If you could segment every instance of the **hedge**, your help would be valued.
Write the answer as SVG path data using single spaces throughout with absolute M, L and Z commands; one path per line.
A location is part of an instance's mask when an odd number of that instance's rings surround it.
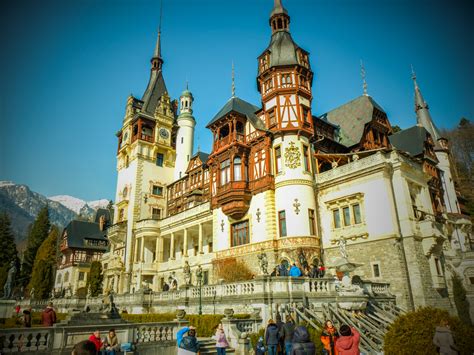
M 430 307 L 426 307 L 408 313 L 398 317 L 390 327 L 384 338 L 384 350 L 386 355 L 397 354 L 395 355 L 414 354 L 436 354 L 436 349 L 432 342 L 433 337 L 435 333 L 435 329 L 439 324 L 442 319 L 447 319 L 454 336 L 455 342 L 460 350 L 460 354 L 472 354 L 474 351 L 474 328 L 465 324 L 457 317 L 451 317 L 447 311 Z
M 14 316 L 10 318 L 1 318 L 0 321 L 0 328 L 19 328 L 23 327 L 22 317 L 22 313 L 21 312 L 19 317 Z M 41 321 L 41 313 L 43 312 L 33 312 L 32 315 L 32 327 L 40 327 L 42 326 Z M 56 313 L 57 318 L 57 322 L 59 322 L 66 319 L 66 318 L 68 314 L 66 313 Z

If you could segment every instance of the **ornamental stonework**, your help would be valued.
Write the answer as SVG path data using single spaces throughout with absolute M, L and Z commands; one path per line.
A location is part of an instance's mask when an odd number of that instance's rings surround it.
M 285 159 L 285 164 L 288 168 L 293 169 L 298 168 L 301 164 L 301 160 L 300 158 L 301 154 L 298 148 L 294 146 L 294 142 L 289 142 L 289 147 L 285 148 L 285 155 L 284 153 Z

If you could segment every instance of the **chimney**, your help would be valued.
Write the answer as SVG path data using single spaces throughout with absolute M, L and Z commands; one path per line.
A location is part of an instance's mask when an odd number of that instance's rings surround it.
M 105 227 L 105 216 L 103 215 L 102 214 L 99 218 L 99 227 L 100 231 L 104 231 Z

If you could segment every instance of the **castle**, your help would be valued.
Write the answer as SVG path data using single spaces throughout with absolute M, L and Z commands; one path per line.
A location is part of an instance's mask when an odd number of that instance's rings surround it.
M 210 154 L 193 150 L 196 119 L 193 115 L 193 94 L 186 89 L 177 100 L 171 100 L 164 79 L 160 32 L 152 58 L 149 83 L 141 98 L 129 96 L 122 125 L 118 132 L 117 165 L 118 174 L 113 225 L 107 231 L 111 249 L 102 256 L 105 288 L 119 294 L 140 292 L 146 289 L 161 291 L 165 283 L 184 284 L 183 266 L 188 262 L 194 275 L 198 266 L 202 267 L 204 284 L 219 282 L 218 265 L 232 261 L 242 261 L 255 274 L 261 274 L 257 256 L 265 252 L 269 265 L 301 263 L 301 253 L 309 264 L 322 262 L 329 268 L 339 258 L 342 244 L 350 260 L 359 266 L 356 273 L 363 279 L 389 282 L 399 305 L 407 310 L 428 304 L 454 311 L 451 278 L 455 272 L 463 279 L 472 305 L 474 294 L 474 257 L 470 219 L 463 212 L 453 180 L 448 144 L 436 127 L 414 75 L 416 126 L 393 134 L 391 123 L 382 107 L 367 93 L 323 115 L 315 116 L 311 109 L 313 76 L 308 52 L 296 44 L 290 32 L 290 16 L 280 0 L 276 0 L 270 15 L 271 40 L 258 58 L 257 86 L 261 96 L 261 104 L 257 106 L 233 95 L 207 124 L 214 138 Z

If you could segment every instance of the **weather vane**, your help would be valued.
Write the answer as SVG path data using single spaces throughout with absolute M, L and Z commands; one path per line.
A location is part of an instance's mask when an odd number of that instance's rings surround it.
M 364 65 L 362 59 L 360 61 L 361 72 L 361 76 L 363 81 L 363 94 L 364 96 L 368 96 L 367 87 L 366 77 L 366 73 Z

